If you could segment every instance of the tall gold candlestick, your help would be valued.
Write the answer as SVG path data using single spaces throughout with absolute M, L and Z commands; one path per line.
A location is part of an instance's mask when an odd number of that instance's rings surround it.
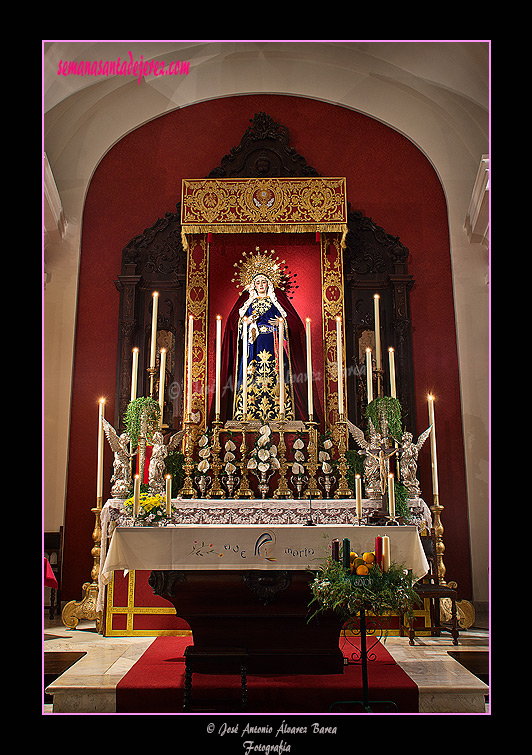
M 239 488 L 235 494 L 235 498 L 252 498 L 255 496 L 249 486 L 247 464 L 247 458 L 248 452 L 246 436 L 247 424 L 246 420 L 242 420 L 242 440 L 240 448 L 240 460 L 241 478 Z
M 396 399 L 396 386 L 395 363 L 395 354 L 394 350 L 391 346 L 388 350 L 389 354 L 390 381 L 390 396 Z
M 220 315 L 216 315 L 216 354 L 215 377 L 215 419 L 219 419 L 220 415 L 221 397 L 221 321 L 222 319 Z
M 370 348 L 366 348 L 366 364 L 367 386 L 367 392 L 368 404 L 373 401 L 373 387 L 372 364 L 372 353 Z
M 356 514 L 359 524 L 360 524 L 362 517 L 362 494 L 361 477 L 358 473 L 355 477 L 356 506 Z
M 435 424 L 434 397 L 430 393 L 428 396 L 428 404 L 429 422 L 432 428 L 430 435 L 431 460 L 432 472 L 433 496 L 438 498 L 439 494 L 437 458 Z
M 388 476 L 388 505 L 390 518 L 393 519 L 395 518 L 395 494 L 394 479 L 394 475 L 390 473 Z
M 183 467 L 184 473 L 183 485 L 179 493 L 180 497 L 193 499 L 197 498 L 197 493 L 192 483 L 194 466 L 193 461 L 193 455 L 195 434 L 194 424 L 188 417 L 184 423 L 186 432 L 185 437 L 185 444 L 184 453 L 185 459 Z
M 132 351 L 132 369 L 131 386 L 131 390 L 130 401 L 134 401 L 137 397 L 138 368 L 139 349 L 136 346 Z
M 313 378 L 311 344 L 311 320 L 307 316 L 306 321 L 306 341 L 307 363 L 307 381 L 308 417 L 309 422 L 313 422 Z
M 140 497 L 140 476 L 137 474 L 134 479 L 134 490 L 133 511 L 133 515 L 136 519 L 139 513 Z
M 208 498 L 220 498 L 224 499 L 226 497 L 225 492 L 220 483 L 220 474 L 223 468 L 223 465 L 220 459 L 221 446 L 220 441 L 220 434 L 222 426 L 222 422 L 216 417 L 213 423 L 212 465 L 213 476 L 211 486 L 206 496 Z
M 149 365 L 150 383 L 150 396 L 153 396 L 153 382 L 155 370 L 156 343 L 157 337 L 158 298 L 158 292 L 153 292 L 152 297 L 153 304 L 152 307 L 151 340 L 150 361 Z
M 166 515 L 169 519 L 172 513 L 171 508 L 171 487 L 172 479 L 171 475 L 166 475 L 165 479 L 166 511 Z
M 381 345 L 380 322 L 380 296 L 376 293 L 374 296 L 374 309 L 375 331 L 375 350 L 377 387 L 377 396 L 382 397 L 383 379 Z
M 97 490 L 96 494 L 97 500 L 97 508 L 102 508 L 103 484 L 103 467 L 104 445 L 104 432 L 103 423 L 105 407 L 105 399 L 101 398 L 99 402 L 98 429 L 98 442 L 97 465 Z
M 160 414 L 159 427 L 162 428 L 163 422 L 164 398 L 165 377 L 166 363 L 166 349 L 162 348 L 160 352 L 160 367 L 159 390 L 159 400 Z
M 343 417 L 344 413 L 344 386 L 343 363 L 342 334 L 342 326 L 340 317 L 336 317 L 337 362 L 338 384 L 338 412 L 340 417 Z
M 375 343 L 376 365 L 377 370 L 381 370 L 381 349 L 380 326 L 380 297 L 378 294 L 374 294 L 374 310 L 375 332 Z
M 273 496 L 275 499 L 292 497 L 292 492 L 288 485 L 286 477 L 288 466 L 286 459 L 285 429 L 285 422 L 283 418 L 279 422 L 279 431 L 278 454 L 280 465 L 279 472 L 279 476 L 276 489 Z
M 309 439 L 308 446 L 308 453 L 307 470 L 309 481 L 308 486 L 304 494 L 304 498 L 319 499 L 323 496 L 317 484 L 316 477 L 319 468 L 318 461 L 318 439 L 317 422 L 309 420 L 307 423 Z
M 150 366 L 151 368 L 155 367 L 156 342 L 157 330 L 158 304 L 158 292 L 153 292 L 152 297 L 153 304 L 152 311 L 151 338 Z
M 190 421 L 190 417 L 192 412 L 192 381 L 193 339 L 194 319 L 192 315 L 189 315 L 188 323 L 187 344 L 187 386 L 186 409 L 186 421 Z
M 248 319 L 245 317 L 243 321 L 243 370 L 242 374 L 243 388 L 243 407 L 242 412 L 244 421 L 247 420 L 247 372 L 248 350 Z

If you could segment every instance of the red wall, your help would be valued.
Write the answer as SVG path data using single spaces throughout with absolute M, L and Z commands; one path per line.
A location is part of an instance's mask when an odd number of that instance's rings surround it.
M 88 191 L 83 218 L 66 510 L 63 599 L 81 599 L 81 585 L 90 579 L 95 500 L 98 398 L 107 397 L 106 416 L 113 422 L 119 297 L 112 280 L 120 273 L 122 248 L 180 202 L 182 178 L 205 177 L 240 140 L 254 113 L 263 111 L 289 128 L 292 146 L 323 176 L 346 176 L 349 201 L 353 209 L 363 212 L 410 249 L 409 270 L 416 282 L 411 292 L 411 308 L 418 435 L 429 426 L 425 399 L 429 390 L 435 393 L 440 492 L 448 580 L 457 580 L 461 596 L 471 598 L 469 539 L 459 382 L 446 203 L 438 178 L 425 156 L 409 140 L 376 120 L 344 108 L 309 99 L 277 95 L 255 95 L 218 99 L 175 110 L 128 134 L 106 154 L 96 170 Z M 431 505 L 430 454 L 427 442 L 420 455 L 419 477 L 426 501 Z M 110 471 L 113 459 L 106 447 L 106 464 Z M 108 495 L 108 474 L 103 499 Z

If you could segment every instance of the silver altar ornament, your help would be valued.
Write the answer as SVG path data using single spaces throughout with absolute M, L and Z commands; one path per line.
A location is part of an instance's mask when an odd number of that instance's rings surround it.
M 236 446 L 233 441 L 229 439 L 225 442 L 224 447 L 225 452 L 223 460 L 224 468 L 221 479 L 229 494 L 229 497 L 232 498 L 235 487 L 238 483 L 240 478 L 234 474 L 238 470 L 234 462 L 236 458 L 234 451 L 236 451 Z
M 413 437 L 411 433 L 407 432 L 403 433 L 400 449 L 401 453 L 400 462 L 400 470 L 401 480 L 408 491 L 408 499 L 420 498 L 421 492 L 419 482 L 416 476 L 417 472 L 417 461 L 419 452 L 430 433 L 432 429 L 432 425 L 419 436 L 417 443 L 413 443 Z
M 322 468 L 323 476 L 318 477 L 318 482 L 323 488 L 325 492 L 325 497 L 328 498 L 330 497 L 331 490 L 336 481 L 336 477 L 332 473 L 333 469 L 331 464 L 326 461 L 322 461 Z
M 277 457 L 278 447 L 272 444 L 268 447 L 271 442 L 271 429 L 268 425 L 264 425 L 260 428 L 255 448 L 250 458 L 247 463 L 246 468 L 254 474 L 258 480 L 258 487 L 262 497 L 264 499 L 269 489 L 269 480 L 280 467 L 280 463 Z
M 102 418 L 104 431 L 108 441 L 114 454 L 111 494 L 112 498 L 124 499 L 128 497 L 130 491 L 132 479 L 131 474 L 131 460 L 137 453 L 129 453 L 130 439 L 128 434 L 124 433 L 119 436 L 113 426 L 104 418 Z

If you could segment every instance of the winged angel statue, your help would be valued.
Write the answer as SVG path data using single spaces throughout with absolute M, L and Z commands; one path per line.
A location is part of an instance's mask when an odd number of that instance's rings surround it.
M 417 469 L 417 459 L 420 450 L 431 431 L 432 425 L 420 435 L 416 444 L 412 442 L 413 437 L 411 433 L 404 432 L 400 442 L 394 447 L 388 445 L 387 438 L 376 431 L 371 420 L 369 421 L 370 429 L 370 437 L 368 442 L 362 430 L 347 419 L 348 428 L 353 438 L 360 448 L 359 454 L 366 456 L 364 467 L 365 489 L 369 497 L 378 497 L 386 492 L 389 467 L 389 460 L 395 453 L 400 453 L 400 472 L 402 481 L 408 491 L 408 498 L 415 498 L 420 496 L 420 490 L 419 483 L 416 477 Z
M 417 443 L 413 443 L 413 437 L 411 433 L 407 432 L 403 433 L 402 440 L 400 469 L 402 481 L 408 491 L 408 497 L 413 498 L 420 497 L 421 493 L 419 483 L 416 476 L 417 472 L 417 462 L 419 451 L 430 434 L 432 425 L 419 436 Z
M 168 444 L 164 444 L 164 439 L 161 432 L 155 432 L 152 440 L 153 448 L 151 457 L 149 463 L 149 483 L 150 491 L 155 494 L 163 494 L 165 487 L 165 482 L 164 477 L 166 469 L 164 459 L 178 448 L 183 438 L 186 431 L 182 430 L 173 435 L 169 440 Z
M 131 453 L 129 449 L 130 441 L 128 433 L 124 433 L 119 436 L 114 427 L 104 418 L 103 425 L 105 434 L 114 454 L 111 494 L 112 498 L 127 498 L 130 494 L 132 480 L 131 473 L 131 459 L 137 455 L 137 451 Z M 149 464 L 149 483 L 150 491 L 154 493 L 163 493 L 165 488 L 164 474 L 165 470 L 165 458 L 178 448 L 185 433 L 185 429 L 173 435 L 170 439 L 169 443 L 165 445 L 162 433 L 156 431 L 153 436 L 153 449 Z
M 111 494 L 112 498 L 127 498 L 131 485 L 131 459 L 137 454 L 129 452 L 130 442 L 130 438 L 128 433 L 124 433 L 119 436 L 113 426 L 103 417 L 103 425 L 104 431 L 110 446 L 114 454 Z

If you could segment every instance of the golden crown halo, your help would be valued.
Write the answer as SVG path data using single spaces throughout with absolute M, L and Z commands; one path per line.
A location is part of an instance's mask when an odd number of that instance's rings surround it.
M 235 262 L 233 267 L 237 268 L 237 273 L 231 282 L 236 283 L 237 288 L 247 289 L 250 286 L 254 278 L 258 275 L 264 275 L 272 283 L 274 287 L 283 290 L 290 288 L 290 274 L 287 268 L 285 260 L 280 261 L 273 249 L 268 253 L 267 251 L 261 252 L 259 247 L 256 247 L 255 252 L 244 252 L 239 262 Z

